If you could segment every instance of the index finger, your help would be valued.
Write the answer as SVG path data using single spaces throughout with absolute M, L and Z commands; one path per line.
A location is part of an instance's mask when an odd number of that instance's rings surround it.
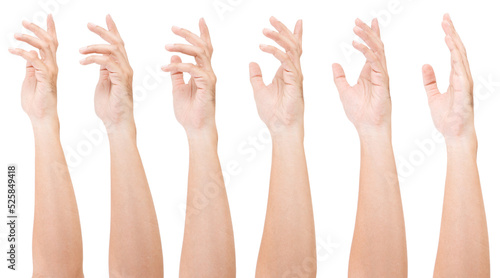
M 120 42 L 121 40 L 118 39 L 115 34 L 112 33 L 112 32 L 105 29 L 93 23 L 88 23 L 88 25 L 87 25 L 89 30 L 98 35 L 107 42 L 113 44 Z
M 288 35 L 286 36 L 291 36 L 293 35 L 289 29 L 281 22 L 278 20 L 273 16 L 270 18 L 270 22 L 272 26 L 276 28 L 279 32 Z
M 46 40 L 50 40 L 51 37 L 48 32 L 43 29 L 37 25 L 33 23 L 26 21 L 28 20 L 23 20 L 22 25 L 28 30 L 33 32 L 38 38 Z

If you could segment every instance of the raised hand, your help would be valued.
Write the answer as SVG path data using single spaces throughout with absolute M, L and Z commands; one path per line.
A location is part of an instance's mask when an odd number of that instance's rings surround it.
M 188 134 L 197 131 L 209 129 L 214 131 L 215 127 L 215 90 L 216 78 L 211 65 L 211 59 L 213 51 L 209 31 L 204 19 L 200 19 L 199 24 L 200 36 L 196 35 L 188 30 L 174 26 L 172 29 L 173 33 L 185 39 L 190 44 L 167 44 L 165 47 L 167 51 L 182 53 L 191 56 L 195 58 L 196 64 L 188 63 L 183 63 L 180 57 L 176 55 L 172 56 L 170 64 L 162 67 L 163 71 L 171 73 L 173 89 L 173 98 L 175 115 L 180 124 L 183 126 Z M 190 79 L 186 84 L 182 74 L 186 72 L 190 74 Z
M 490 277 L 490 269 L 489 246 L 487 224 L 477 163 L 478 144 L 474 124 L 473 97 L 473 82 L 465 48 L 453 25 L 449 15 L 445 13 L 442 24 L 445 34 L 445 41 L 451 53 L 451 66 L 450 83 L 446 92 L 440 93 L 437 86 L 434 72 L 431 66 L 425 64 L 422 69 L 424 83 L 433 120 L 436 127 L 443 135 L 446 143 L 447 157 L 447 171 L 439 242 L 434 271 L 434 277 Z
M 424 65 L 422 69 L 424 85 L 427 93 L 429 106 L 434 123 L 437 129 L 442 133 L 444 137 L 449 139 L 458 137 L 475 135 L 473 107 L 473 82 L 465 48 L 461 40 L 452 23 L 450 16 L 447 14 L 443 17 L 442 27 L 446 35 L 445 41 L 451 53 L 451 64 L 450 83 L 446 92 L 440 93 L 437 86 L 435 74 L 431 65 Z
M 79 62 L 83 65 L 96 64 L 100 65 L 100 74 L 95 93 L 95 109 L 96 113 L 103 122 L 109 131 L 118 126 L 124 126 L 128 128 L 134 126 L 133 111 L 133 92 L 132 88 L 133 72 L 128 60 L 123 41 L 113 20 L 109 14 L 106 17 L 107 30 L 104 28 L 91 23 L 88 24 L 89 30 L 98 35 L 110 44 L 102 44 L 90 45 L 80 49 L 80 54 L 94 54 L 84 58 Z
M 27 21 L 23 21 L 23 26 L 28 30 L 33 32 L 35 36 L 24 34 L 15 34 L 15 39 L 26 43 L 38 49 L 39 53 L 36 51 L 27 51 L 19 48 L 9 49 L 10 53 L 23 57 L 27 61 L 26 70 L 26 75 L 22 87 L 21 96 L 23 109 L 28 115 L 33 123 L 49 121 L 51 122 L 58 122 L 57 111 L 57 82 L 58 68 L 56 60 L 56 53 L 58 46 L 57 38 L 54 21 L 52 15 L 47 16 L 47 31 L 33 23 Z
M 365 55 L 366 61 L 357 82 L 353 87 L 348 84 L 342 67 L 338 64 L 332 64 L 334 80 L 340 95 L 347 117 L 355 126 L 359 134 L 361 151 L 358 207 L 349 263 L 349 277 L 407 277 L 407 257 L 405 227 L 399 186 L 391 139 L 391 103 L 389 87 L 389 80 L 383 44 L 381 40 L 379 25 L 377 19 L 372 20 L 371 27 L 356 18 L 354 33 L 362 39 L 367 45 L 353 41 L 353 47 Z
M 33 32 L 35 36 L 24 34 L 15 34 L 16 39 L 27 43 L 39 50 L 28 51 L 18 48 L 8 50 L 13 54 L 21 56 L 27 61 L 25 78 L 22 86 L 21 99 L 23 109 L 29 116 L 33 126 L 35 146 L 35 197 L 32 250 L 33 258 L 33 277 L 84 277 L 82 264 L 83 260 L 82 241 L 78 210 L 73 188 L 59 137 L 59 121 L 57 111 L 57 81 L 58 69 L 56 61 L 56 52 L 58 45 L 53 16 L 49 15 L 47 19 L 47 31 L 32 23 L 23 20 L 23 26 L 28 30 Z
M 367 45 L 353 41 L 353 46 L 365 56 L 366 62 L 361 72 L 357 82 L 354 86 L 350 86 L 346 79 L 343 68 L 337 63 L 332 66 L 335 84 L 339 92 L 344 109 L 348 118 L 355 126 L 360 134 L 369 133 L 380 129 L 390 130 L 391 116 L 391 103 L 389 85 L 389 80 L 383 42 L 381 41 L 379 25 L 377 19 L 373 19 L 371 28 L 358 18 L 355 22 L 354 33 L 359 36 Z
M 257 63 L 250 63 L 249 67 L 250 73 L 250 80 L 254 91 L 254 95 L 258 111 L 260 117 L 267 126 L 272 134 L 289 131 L 289 130 L 296 131 L 303 133 L 303 119 L 304 111 L 303 88 L 303 77 L 300 63 L 300 59 L 302 52 L 302 37 L 303 29 L 302 20 L 297 21 L 295 28 L 293 33 L 282 23 L 272 16 L 269 21 L 278 32 L 265 28 L 263 34 L 283 47 L 284 51 L 274 46 L 261 44 L 260 49 L 265 52 L 271 54 L 281 62 L 281 66 L 279 67 L 271 84 L 265 85 L 263 81 L 261 69 Z
M 188 30 L 173 26 L 172 30 L 175 34 L 185 39 L 189 44 L 169 44 L 165 46 L 167 51 L 185 54 L 195 58 L 195 64 L 189 63 L 182 63 L 181 57 L 174 55 L 171 59 L 171 63 L 162 67 L 163 71 L 170 72 L 172 80 L 174 110 L 176 118 L 186 131 L 189 145 L 189 171 L 184 236 L 180 264 L 179 277 L 195 277 L 201 274 L 206 277 L 236 277 L 234 240 L 231 219 L 226 191 L 217 151 L 218 138 L 215 120 L 215 90 L 216 78 L 211 66 L 211 59 L 213 51 L 208 28 L 204 20 L 200 19 L 199 24 L 200 36 L 196 35 Z M 198 204 L 200 193 L 208 191 L 216 192 L 210 196 L 209 205 L 200 210 Z M 183 73 L 188 73 L 191 77 L 186 84 L 183 78 Z

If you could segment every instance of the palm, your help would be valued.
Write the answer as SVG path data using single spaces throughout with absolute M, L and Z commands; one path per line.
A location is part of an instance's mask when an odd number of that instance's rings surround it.
M 345 94 L 341 94 L 342 100 L 346 114 L 349 120 L 357 125 L 365 125 L 369 126 L 378 125 L 386 121 L 389 116 L 390 119 L 391 107 L 391 103 L 389 89 L 387 84 L 382 86 L 374 83 L 372 81 L 380 77 L 375 71 L 374 72 L 368 62 L 366 63 L 358 80 L 357 84 L 349 88 Z M 385 78 L 384 82 L 389 82 Z
M 203 125 L 208 118 L 215 113 L 215 97 L 214 88 L 210 89 L 208 83 L 203 79 L 197 79 L 196 77 L 192 77 L 187 84 L 184 83 L 175 85 L 173 90 L 174 112 L 177 119 L 182 126 L 189 127 L 198 127 Z
M 27 72 L 25 79 L 23 82 L 21 94 L 21 101 L 23 110 L 31 117 L 41 118 L 51 113 L 55 113 L 54 107 L 56 106 L 56 94 L 55 90 L 56 86 L 56 81 L 49 81 L 47 77 L 42 72 L 35 70 L 32 66 L 28 65 Z
M 302 82 L 297 82 L 296 78 L 296 74 L 284 70 L 282 66 L 278 70 L 271 84 L 263 88 L 255 93 L 256 102 L 259 103 L 258 110 L 259 115 L 264 122 L 275 127 L 281 125 L 285 125 L 291 122 L 295 122 L 303 116 L 304 105 L 302 95 Z
M 95 96 L 95 107 L 96 113 L 103 121 L 107 125 L 120 122 L 124 116 L 128 114 L 131 109 L 133 104 L 132 99 L 132 89 L 120 82 L 120 77 L 117 73 L 113 73 L 101 67 L 101 77 L 96 87 Z
M 457 85 L 450 85 L 446 93 L 433 95 L 429 99 L 429 104 L 433 121 L 437 129 L 445 136 L 449 135 L 458 134 L 462 131 L 465 123 L 472 119 L 472 98 L 470 92 L 466 92 Z M 452 80 L 456 77 L 451 76 L 451 80 L 452 84 L 459 80 Z

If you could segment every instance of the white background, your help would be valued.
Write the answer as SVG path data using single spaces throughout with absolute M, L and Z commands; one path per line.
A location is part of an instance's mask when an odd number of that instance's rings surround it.
M 98 66 L 81 66 L 78 48 L 102 41 L 85 27 L 89 21 L 105 27 L 105 14 L 111 13 L 122 35 L 134 72 L 135 109 L 139 148 L 154 199 L 162 236 L 165 277 L 177 277 L 182 241 L 188 165 L 188 151 L 185 133 L 173 115 L 170 78 L 158 68 L 168 62 L 171 55 L 164 50 L 165 43 L 183 42 L 169 30 L 174 24 L 197 32 L 198 18 L 204 17 L 209 25 L 214 47 L 213 65 L 217 78 L 217 121 L 219 133 L 219 153 L 225 176 L 234 228 L 238 277 L 253 277 L 264 223 L 271 157 L 270 146 L 265 127 L 258 118 L 248 77 L 248 62 L 255 61 L 261 65 L 266 80 L 270 81 L 279 64 L 275 58 L 260 51 L 258 44 L 273 43 L 262 35 L 262 29 L 270 26 L 268 19 L 272 14 L 292 29 L 297 19 L 304 19 L 303 66 L 306 109 L 306 149 L 316 224 L 318 259 L 318 277 L 346 277 L 356 209 L 359 173 L 359 144 L 356 131 L 345 116 L 332 80 L 331 63 L 342 63 L 351 84 L 355 82 L 365 58 L 351 47 L 355 17 L 368 21 L 378 14 L 386 48 L 393 104 L 393 143 L 399 171 L 406 225 L 410 277 L 431 277 L 438 243 L 446 164 L 445 144 L 435 135 L 421 78 L 421 65 L 429 62 L 436 70 L 439 88 L 444 91 L 448 85 L 450 60 L 441 26 L 442 14 L 449 12 L 467 48 L 475 85 L 476 127 L 479 140 L 478 162 L 489 228 L 492 277 L 500 277 L 500 186 L 499 163 L 500 75 L 498 69 L 500 42 L 496 1 L 455 1 L 411 0 L 343 1 L 242 0 L 166 1 L 31 0 L 27 1 L 2 1 L 0 9 L 0 83 L 2 87 L 0 94 L 0 163 L 5 181 L 7 163 L 18 163 L 19 224 L 18 272 L 7 271 L 4 259 L 0 263 L 0 277 L 30 277 L 32 269 L 31 249 L 34 191 L 34 146 L 31 125 L 20 104 L 20 90 L 26 64 L 23 60 L 8 53 L 7 48 L 17 46 L 12 34 L 22 31 L 21 19 L 44 23 L 46 12 L 54 13 L 60 46 L 58 52 L 59 75 L 58 100 L 62 142 L 70 167 L 80 213 L 84 247 L 84 270 L 86 277 L 107 277 L 110 204 L 109 146 L 93 107 L 93 95 L 98 76 Z M 4 223 L 0 227 L 0 258 L 5 258 L 7 227 Z M 0 192 L 0 215 L 6 215 L 6 180 Z M 213 3 L 231 7 L 227 12 L 218 12 Z

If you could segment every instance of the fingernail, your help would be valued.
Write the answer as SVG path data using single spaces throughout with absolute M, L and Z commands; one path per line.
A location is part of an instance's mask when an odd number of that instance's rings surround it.
M 86 58 L 82 59 L 78 62 L 80 62 L 80 64 L 84 64 L 83 63 L 85 59 Z
M 78 50 L 81 52 L 82 52 L 87 49 L 87 47 L 83 47 Z
M 9 52 L 14 52 L 14 48 L 10 47 L 8 49 Z
M 25 20 L 23 20 L 22 23 L 24 25 L 28 25 L 31 23 L 29 21 Z
M 22 37 L 22 34 L 18 33 L 15 33 L 14 36 L 15 38 L 19 38 Z
M 355 22 L 358 24 L 362 23 L 362 21 L 358 18 L 356 18 Z
M 276 19 L 273 15 L 272 17 L 271 15 L 270 20 L 276 20 Z
M 89 26 L 92 27 L 96 27 L 96 24 L 92 23 L 88 23 Z
M 167 44 L 164 46 L 168 49 L 171 49 L 175 46 L 172 44 Z
M 264 44 L 260 44 L 259 47 L 261 48 L 265 48 L 267 46 Z
M 172 31 L 177 31 L 181 29 L 180 27 L 176 26 L 172 26 Z
M 269 33 L 273 31 L 267 28 L 264 28 L 263 31 L 265 33 Z

